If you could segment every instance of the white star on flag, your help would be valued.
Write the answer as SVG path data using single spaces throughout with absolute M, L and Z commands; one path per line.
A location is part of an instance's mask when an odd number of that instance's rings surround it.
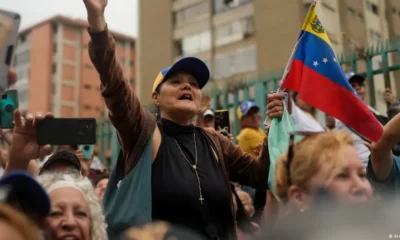
M 318 62 L 317 61 L 313 61 L 313 64 L 315 67 L 318 66 Z
M 328 61 L 328 59 L 327 58 L 323 58 L 323 62 L 326 64 Z
M 337 62 L 336 58 L 333 58 L 333 61 Z

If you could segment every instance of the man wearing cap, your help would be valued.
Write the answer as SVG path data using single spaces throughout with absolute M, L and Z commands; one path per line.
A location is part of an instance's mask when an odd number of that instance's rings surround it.
M 203 117 L 203 122 L 202 127 L 209 128 L 213 128 L 215 127 L 214 118 L 214 111 L 212 109 L 208 109 L 204 112 Z
M 194 117 L 201 111 L 202 89 L 210 79 L 210 72 L 206 64 L 198 58 L 186 57 L 179 60 L 170 67 L 162 69 L 155 80 L 150 93 L 156 109 L 158 122 L 147 109 L 143 108 L 138 98 L 125 79 L 115 51 L 115 42 L 108 30 L 104 16 L 107 0 L 83 0 L 88 14 L 90 40 L 89 47 L 90 57 L 100 76 L 102 95 L 109 110 L 109 117 L 117 132 L 121 150 L 116 164 L 113 168 L 104 197 L 103 203 L 108 226 L 107 230 L 109 239 L 116 239 L 127 229 L 132 226 L 149 223 L 154 220 L 166 221 L 187 227 L 210 239 L 236 239 L 234 215 L 232 211 L 232 195 L 229 180 L 237 181 L 241 184 L 259 188 L 267 188 L 268 172 L 266 163 L 246 153 L 222 135 L 193 125 Z M 267 155 L 267 150 L 263 149 L 262 153 Z
M 73 153 L 67 150 L 62 149 L 57 151 L 51 155 L 49 157 L 44 163 L 39 170 L 39 175 L 40 175 L 46 172 L 60 172 L 75 171 L 80 173 L 82 168 L 79 158 Z
M 262 119 L 260 112 L 260 109 L 255 102 L 249 101 L 244 101 L 238 106 L 237 111 L 237 115 L 240 121 L 241 125 L 241 130 L 237 137 L 238 144 L 243 151 L 248 153 L 254 156 L 257 156 L 256 151 L 257 145 L 262 144 L 265 137 L 265 132 L 261 129 L 259 127 L 261 123 Z
M 369 159 L 370 151 L 364 144 L 365 140 L 357 133 L 339 120 L 336 120 L 336 130 L 340 130 L 348 132 L 352 136 L 354 140 L 355 147 L 362 162 L 365 167 L 367 167 Z M 366 91 L 365 78 L 361 75 L 355 74 L 352 72 L 348 72 L 346 75 L 350 84 L 354 89 L 359 96 L 361 100 L 365 102 L 366 95 Z M 368 107 L 381 123 L 384 124 L 386 123 L 387 119 L 379 114 L 377 111 L 370 106 L 367 105 Z

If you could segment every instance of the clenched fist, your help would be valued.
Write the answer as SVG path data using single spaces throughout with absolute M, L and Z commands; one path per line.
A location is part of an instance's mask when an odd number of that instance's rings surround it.
M 89 26 L 91 31 L 96 32 L 100 32 L 105 30 L 106 26 L 106 24 L 104 16 L 104 12 L 108 2 L 108 0 L 83 0 L 84 3 L 86 7 L 88 16 L 88 20 Z

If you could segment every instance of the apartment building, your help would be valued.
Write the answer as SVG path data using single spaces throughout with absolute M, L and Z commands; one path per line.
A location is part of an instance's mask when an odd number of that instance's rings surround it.
M 106 111 L 100 91 L 100 83 L 98 75 L 90 60 L 88 53 L 88 43 L 90 38 L 87 32 L 87 21 L 60 16 L 55 16 L 20 32 L 15 58 L 15 68 L 19 79 L 15 87 L 19 92 L 19 103 L 21 111 L 32 112 L 52 112 L 58 117 L 102 117 Z M 135 38 L 111 31 L 116 41 L 116 51 L 128 81 L 135 89 Z
M 152 81 L 160 69 L 172 63 L 181 57 L 190 55 L 199 57 L 207 63 L 212 73 L 212 81 L 207 88 L 223 88 L 226 84 L 254 76 L 262 76 L 269 72 L 284 69 L 312 0 L 167 0 L 163 1 L 153 0 L 139 0 L 139 32 L 138 44 L 137 87 L 141 99 L 144 104 L 151 104 L 151 89 Z M 391 39 L 399 36 L 400 1 L 396 0 L 319 0 L 316 10 L 329 36 L 335 51 L 347 53 L 352 49 L 379 42 L 383 39 Z M 385 112 L 386 108 L 382 98 L 384 87 L 383 76 L 375 76 L 375 83 L 377 106 L 378 110 Z M 374 65 L 379 66 L 383 62 L 378 58 L 374 59 Z M 358 64 L 358 71 L 366 70 L 364 65 Z M 395 87 L 396 82 L 393 78 L 391 87 Z

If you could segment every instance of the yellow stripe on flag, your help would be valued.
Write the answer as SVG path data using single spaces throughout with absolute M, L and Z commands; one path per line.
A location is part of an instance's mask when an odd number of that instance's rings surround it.
M 315 11 L 316 2 L 314 1 L 311 5 L 304 23 L 303 24 L 302 30 L 306 31 L 313 34 L 318 37 L 325 41 L 328 45 L 332 47 L 332 45 L 325 30 L 322 25 Z

